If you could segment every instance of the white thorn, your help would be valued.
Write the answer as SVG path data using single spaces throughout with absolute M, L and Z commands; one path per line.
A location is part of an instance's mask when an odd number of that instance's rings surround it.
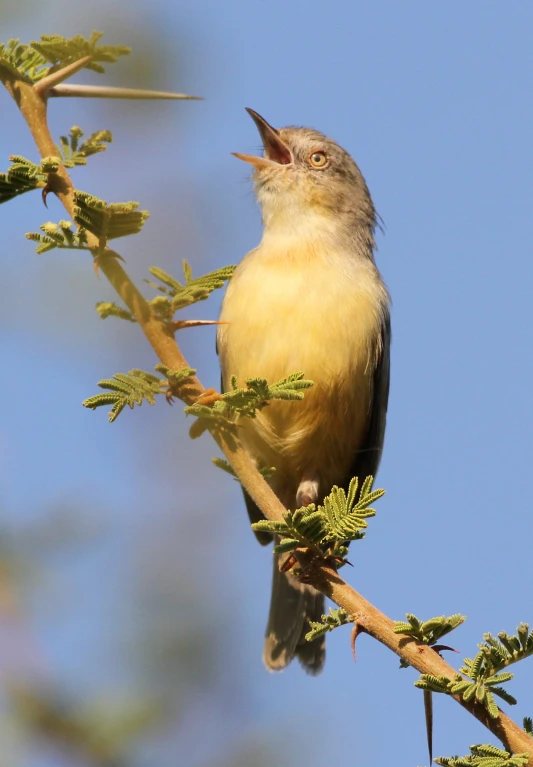
M 51 88 L 47 92 L 47 96 L 52 97 L 71 97 L 94 98 L 137 99 L 178 99 L 201 100 L 201 97 L 191 96 L 186 94 L 119 87 L 67 84 L 61 84 Z

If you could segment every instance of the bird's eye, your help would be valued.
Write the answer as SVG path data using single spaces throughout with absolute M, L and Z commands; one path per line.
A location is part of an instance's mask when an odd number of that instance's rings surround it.
M 325 168 L 329 163 L 328 157 L 325 152 L 321 151 L 315 151 L 310 155 L 309 160 L 310 165 L 315 168 Z

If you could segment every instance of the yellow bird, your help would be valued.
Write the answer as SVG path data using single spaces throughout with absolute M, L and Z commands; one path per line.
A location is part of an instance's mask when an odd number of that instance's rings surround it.
M 253 419 L 242 418 L 239 431 L 244 447 L 260 466 L 275 468 L 270 484 L 287 509 L 320 502 L 335 484 L 346 487 L 352 477 L 375 475 L 380 461 L 384 436 L 389 387 L 390 333 L 389 295 L 374 261 L 376 212 L 365 181 L 352 157 L 331 139 L 313 129 L 298 127 L 275 129 L 253 110 L 247 109 L 259 131 L 264 147 L 263 157 L 234 153 L 237 157 L 251 164 L 256 195 L 261 206 L 264 230 L 260 245 L 245 256 L 233 274 L 223 301 L 217 337 L 224 389 L 228 391 L 232 374 L 242 386 L 247 378 L 263 377 L 271 383 L 299 370 L 315 383 L 300 403 L 273 401 Z M 309 644 L 304 638 L 310 620 L 319 620 L 324 610 L 324 596 L 280 568 L 276 560 L 263 660 L 269 670 L 281 670 L 296 656 L 307 673 L 318 674 L 324 665 L 325 645 L 317 640 Z M 252 500 L 244 495 L 251 521 L 264 518 Z M 270 535 L 257 534 L 261 544 L 271 541 Z

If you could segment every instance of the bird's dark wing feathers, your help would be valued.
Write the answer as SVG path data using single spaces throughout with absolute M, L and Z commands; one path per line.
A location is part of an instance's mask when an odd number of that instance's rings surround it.
M 346 490 L 352 477 L 358 477 L 361 484 L 368 475 L 376 476 L 381 458 L 384 439 L 389 392 L 390 376 L 390 349 L 391 337 L 390 316 L 388 310 L 383 318 L 380 336 L 378 340 L 381 350 L 380 358 L 374 372 L 372 397 L 368 429 L 360 449 L 354 458 L 350 473 L 345 482 Z

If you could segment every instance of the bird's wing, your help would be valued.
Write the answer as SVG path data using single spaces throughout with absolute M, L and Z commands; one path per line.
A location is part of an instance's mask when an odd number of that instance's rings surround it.
M 373 378 L 373 388 L 368 427 L 364 440 L 353 461 L 350 474 L 346 479 L 346 486 L 348 485 L 352 477 L 358 477 L 361 484 L 368 475 L 376 476 L 381 458 L 384 439 L 389 392 L 390 376 L 390 348 L 391 338 L 390 315 L 386 309 L 377 341 L 377 350 L 378 358 Z

